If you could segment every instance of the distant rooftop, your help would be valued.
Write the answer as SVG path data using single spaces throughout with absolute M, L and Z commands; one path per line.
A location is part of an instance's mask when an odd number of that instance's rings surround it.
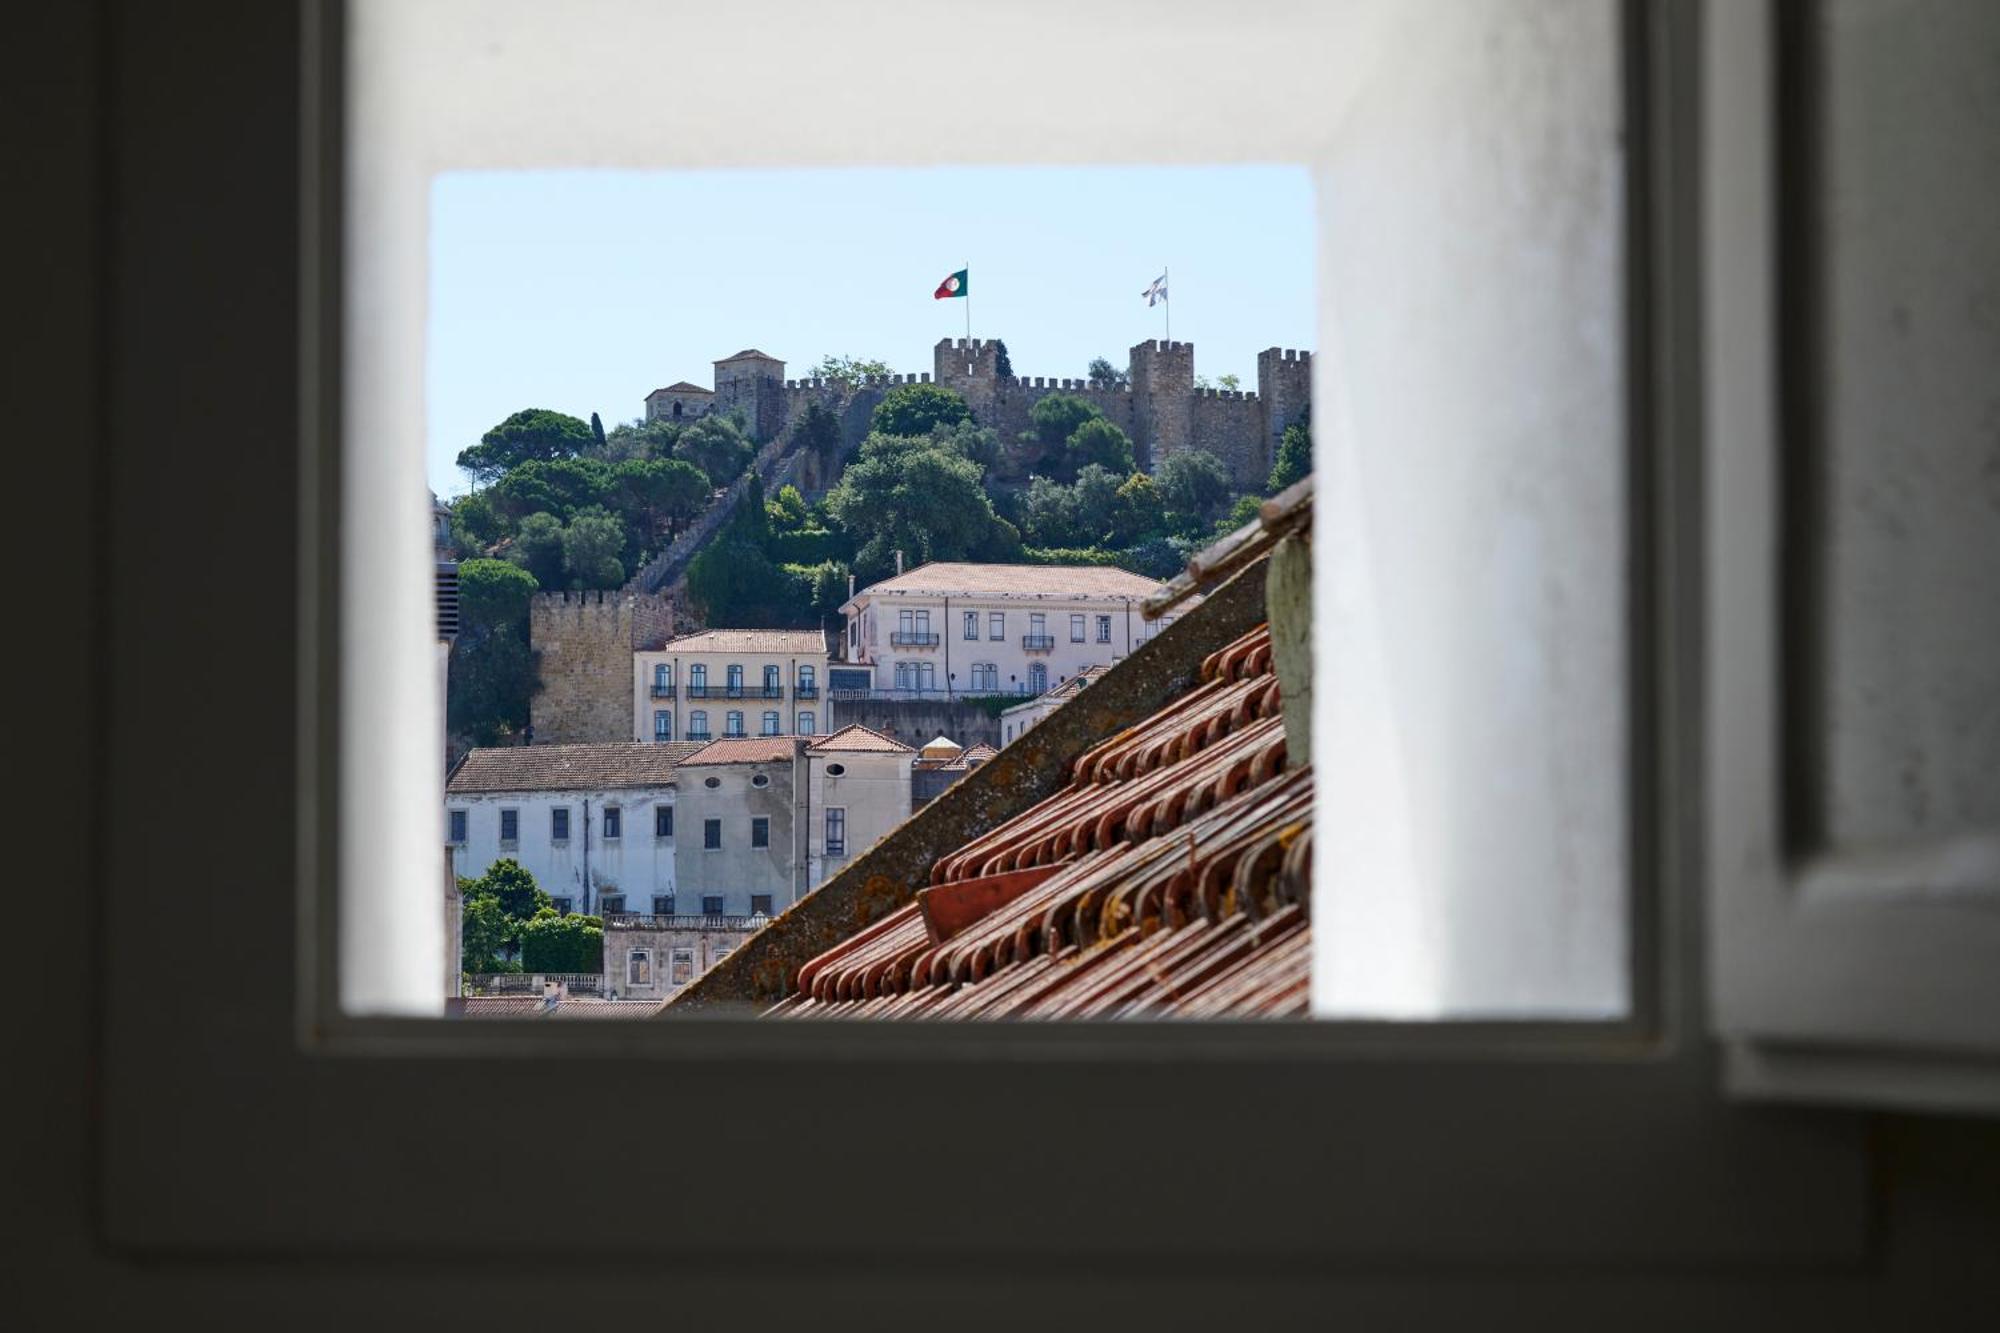
M 1043 693 L 1023 703 L 1011 706 L 1002 712 L 1009 713 L 1049 702 L 1061 703 L 1069 700 L 1088 684 L 1103 675 L 1111 669 L 1110 665 L 1100 664 L 1087 667 L 1073 676 L 1067 678 Z
M 783 364 L 782 360 L 754 348 L 742 350 L 732 356 L 720 359 L 721 362 L 735 361 L 746 359 L 759 359 L 776 363 Z
M 809 745 L 809 750 L 814 753 L 837 752 L 913 753 L 912 747 L 874 730 L 859 724 L 851 724 Z
M 795 738 L 786 736 L 772 737 L 751 737 L 718 739 L 702 745 L 682 762 L 683 767 L 726 765 L 742 763 L 777 763 L 791 760 L 795 752 Z
M 713 389 L 693 384 L 684 380 L 653 391 L 648 397 L 674 393 L 696 393 L 713 396 Z
M 1112 566 L 1083 566 L 930 562 L 862 589 L 857 597 L 904 594 L 944 594 L 970 596 L 1032 597 L 1068 600 L 1087 598 L 1119 598 L 1142 599 L 1159 591 L 1165 583 Z
M 816 630 L 755 629 L 713 629 L 671 640 L 661 649 L 652 651 L 701 652 L 774 653 L 825 656 L 828 651 L 824 635 Z
M 679 762 L 702 747 L 692 742 L 649 743 L 608 742 L 476 748 L 470 751 L 448 779 L 447 794 L 475 794 L 495 792 L 616 789 L 655 786 L 673 782 Z

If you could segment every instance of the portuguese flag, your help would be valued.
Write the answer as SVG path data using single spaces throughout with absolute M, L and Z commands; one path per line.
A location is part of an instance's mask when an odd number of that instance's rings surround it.
M 968 293 L 968 269 L 962 269 L 946 277 L 939 285 L 934 293 L 934 299 L 966 297 Z

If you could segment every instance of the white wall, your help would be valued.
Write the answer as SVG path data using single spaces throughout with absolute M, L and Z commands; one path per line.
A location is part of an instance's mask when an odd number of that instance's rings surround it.
M 872 668 L 875 689 L 896 689 L 896 662 L 931 662 L 936 690 L 972 694 L 973 664 L 990 662 L 998 668 L 999 692 L 1030 697 L 1043 691 L 1030 687 L 1030 666 L 1040 663 L 1047 672 L 1046 690 L 1094 665 L 1113 665 L 1147 640 L 1158 629 L 1142 617 L 1138 602 L 989 599 L 900 596 L 870 599 L 856 614 L 862 623 L 862 651 Z M 902 610 L 929 612 L 929 632 L 939 635 L 937 647 L 898 647 L 892 643 Z M 1054 640 L 1051 651 L 1028 652 L 1022 639 L 1032 632 L 1032 614 L 1045 615 L 1045 633 Z M 977 613 L 980 633 L 975 641 L 964 638 L 963 616 Z M 1097 617 L 1111 617 L 1111 642 L 1098 642 Z M 1085 616 L 1083 642 L 1071 639 L 1070 616 Z M 991 638 L 990 615 L 1005 615 L 1003 638 Z
M 655 837 L 655 806 L 675 804 L 676 793 L 662 789 L 449 795 L 446 802 L 448 834 L 450 810 L 466 811 L 467 841 L 452 848 L 454 870 L 462 877 L 479 877 L 497 860 L 510 857 L 523 865 L 550 896 L 571 898 L 574 911 L 586 910 L 586 806 L 588 819 L 589 912 L 600 913 L 603 893 L 625 894 L 627 912 L 651 913 L 653 895 L 675 892 L 675 838 Z M 519 811 L 518 844 L 505 848 L 499 839 L 502 809 Z M 570 811 L 570 836 L 563 844 L 552 841 L 552 811 L 560 806 Z M 603 812 L 608 804 L 621 810 L 621 837 L 609 840 L 603 836 Z
M 654 740 L 654 712 L 664 710 L 674 715 L 672 740 L 686 740 L 690 712 L 705 711 L 711 740 L 725 735 L 727 713 L 733 709 L 744 713 L 744 735 L 762 735 L 762 714 L 767 711 L 779 712 L 780 735 L 827 733 L 827 655 L 707 652 L 693 653 L 651 649 L 633 653 L 634 740 Z M 653 699 L 651 689 L 657 664 L 672 666 L 673 699 Z M 689 668 L 697 664 L 705 666 L 711 697 L 689 699 Z M 742 698 L 726 698 L 727 667 L 741 665 L 745 677 Z M 777 666 L 782 697 L 774 700 L 762 697 L 765 667 Z M 802 700 L 795 696 L 801 666 L 811 668 L 817 697 Z M 813 713 L 810 732 L 804 728 L 801 711 Z
M 912 809 L 911 771 L 916 756 L 913 752 L 869 753 L 835 752 L 810 756 L 810 886 L 816 887 L 908 818 Z M 825 846 L 825 812 L 830 806 L 846 809 L 845 855 L 828 856 Z M 828 772 L 829 765 L 839 765 L 844 771 L 839 776 Z

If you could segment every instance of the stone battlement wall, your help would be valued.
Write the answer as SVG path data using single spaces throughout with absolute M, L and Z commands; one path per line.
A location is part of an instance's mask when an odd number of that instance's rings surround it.
M 626 590 L 538 592 L 530 601 L 530 643 L 538 654 L 542 689 L 531 699 L 530 714 L 536 743 L 632 740 L 631 688 L 633 651 L 661 647 L 675 635 L 672 598 Z

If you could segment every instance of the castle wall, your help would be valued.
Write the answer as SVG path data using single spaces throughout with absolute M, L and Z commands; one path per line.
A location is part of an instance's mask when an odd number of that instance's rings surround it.
M 542 689 L 531 699 L 530 712 L 536 743 L 632 741 L 631 676 L 633 651 L 663 646 L 674 634 L 672 599 L 663 595 L 598 590 L 537 593 L 530 601 L 530 643 L 538 653 Z
M 1223 461 L 1240 487 L 1260 490 L 1270 473 L 1273 447 L 1264 430 L 1265 407 L 1256 393 L 1200 389 L 1193 391 L 1190 406 L 1189 447 L 1210 452 Z
M 1268 458 L 1274 463 L 1278 445 L 1284 432 L 1310 404 L 1312 352 L 1273 347 L 1258 355 L 1258 378 L 1260 395 L 1264 405 L 1264 419 L 1262 426 Z

